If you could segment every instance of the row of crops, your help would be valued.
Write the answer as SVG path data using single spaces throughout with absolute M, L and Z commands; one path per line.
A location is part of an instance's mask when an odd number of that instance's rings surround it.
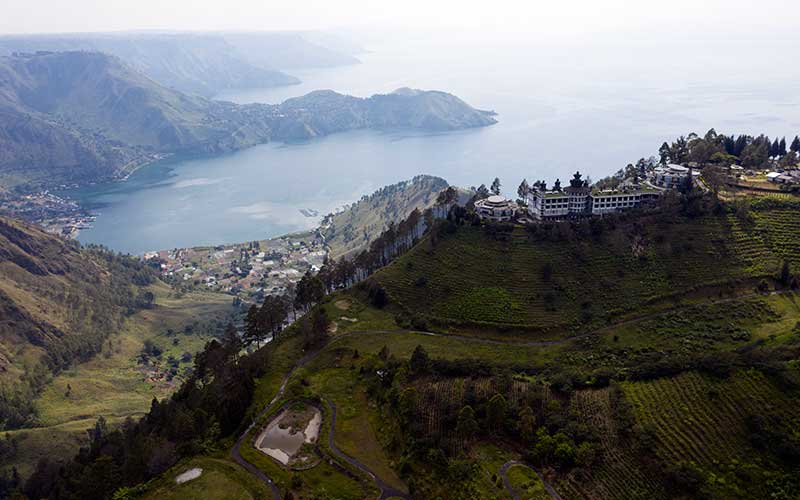
M 796 267 L 800 267 L 800 209 L 775 209 L 764 211 L 754 211 L 753 215 L 756 222 L 756 231 L 769 249 L 780 259 L 787 259 Z
M 625 396 L 632 404 L 638 421 L 645 427 L 653 430 L 659 444 L 657 452 L 666 461 L 672 463 L 690 460 L 705 466 L 728 462 L 733 459 L 746 459 L 756 452 L 748 445 L 746 422 L 748 415 L 757 415 L 769 411 L 789 416 L 800 411 L 788 397 L 760 372 L 750 370 L 737 373 L 728 380 L 720 380 L 693 372 L 649 382 L 625 383 L 624 388 Z
M 736 256 L 735 245 L 730 244 L 730 229 L 724 218 L 708 217 L 699 220 L 657 224 L 643 230 L 643 234 L 631 235 L 622 227 L 601 240 L 551 241 L 532 241 L 523 228 L 517 228 L 507 241 L 495 241 L 480 228 L 462 227 L 454 234 L 442 237 L 434 248 L 426 241 L 377 275 L 394 300 L 412 312 L 459 322 L 479 322 L 545 327 L 597 324 L 656 300 L 704 285 L 720 284 L 751 276 Z M 636 251 L 632 250 L 633 240 L 639 243 Z
M 581 422 L 595 429 L 600 439 L 601 456 L 591 470 L 580 474 L 570 473 L 558 484 L 568 498 L 626 499 L 649 498 L 654 499 L 661 498 L 662 483 L 659 479 L 650 475 L 644 470 L 639 456 L 621 439 L 619 429 L 612 410 L 611 389 L 575 391 L 570 403 L 570 411 L 578 415 Z

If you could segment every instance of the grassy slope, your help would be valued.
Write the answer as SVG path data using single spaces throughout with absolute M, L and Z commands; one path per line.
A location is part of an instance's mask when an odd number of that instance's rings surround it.
M 624 384 L 625 395 L 633 404 L 637 419 L 641 424 L 654 431 L 657 445 L 655 451 L 666 465 L 685 461 L 695 463 L 709 478 L 709 489 L 721 498 L 741 497 L 754 494 L 769 495 L 769 488 L 765 482 L 776 469 L 769 455 L 762 450 L 755 449 L 749 442 L 746 420 L 749 415 L 759 415 L 769 412 L 779 416 L 787 425 L 795 425 L 800 419 L 800 409 L 798 405 L 798 394 L 786 392 L 759 371 L 739 371 L 729 379 L 718 379 L 692 372 L 682 374 L 676 377 L 649 382 Z
M 169 329 L 182 332 L 185 325 L 193 324 L 198 317 L 207 320 L 224 317 L 231 311 L 229 296 L 207 293 L 191 293 L 175 299 L 167 286 L 160 284 L 150 288 L 156 293 L 157 308 L 137 312 L 126 320 L 120 332 L 110 337 L 102 353 L 91 360 L 61 373 L 49 383 L 35 403 L 40 415 L 41 427 L 10 432 L 9 434 L 23 436 L 25 444 L 24 449 L 9 465 L 16 465 L 24 477 L 43 455 L 65 459 L 74 455 L 80 445 L 87 441 L 86 429 L 93 427 L 97 418 L 102 415 L 112 424 L 120 423 L 128 416 L 136 417 L 148 412 L 153 396 L 161 399 L 169 396 L 180 384 L 180 376 L 174 382 L 150 381 L 135 360 L 147 338 L 164 348 L 162 365 L 170 354 L 179 359 L 184 351 L 194 353 L 200 350 L 210 337 L 204 334 L 196 335 L 178 334 L 179 344 L 175 347 L 165 333 Z M 181 369 L 191 365 L 192 361 L 181 364 Z M 71 388 L 70 395 L 66 396 L 68 383 Z
M 429 176 L 421 176 L 412 180 L 385 187 L 368 197 L 364 197 L 347 209 L 334 215 L 324 233 L 333 258 L 338 259 L 344 256 L 351 256 L 368 247 L 370 242 L 379 236 L 390 222 L 396 223 L 405 218 L 416 208 L 422 212 L 434 204 L 438 193 L 447 187 L 447 182 L 440 178 Z
M 181 500 L 191 498 L 207 498 L 241 500 L 256 500 L 270 498 L 271 492 L 267 486 L 236 465 L 228 461 L 209 457 L 198 457 L 180 463 L 146 486 L 148 491 L 141 497 L 145 500 Z M 191 468 L 201 468 L 203 471 L 200 477 L 179 485 L 175 481 L 175 477 Z
M 381 432 L 388 424 L 358 386 L 356 349 L 361 360 L 387 346 L 393 355 L 406 359 L 417 345 L 423 345 L 433 358 L 484 360 L 492 364 L 534 367 L 570 365 L 579 367 L 622 366 L 640 350 L 667 356 L 675 353 L 733 349 L 762 338 L 771 346 L 788 340 L 800 314 L 797 295 L 731 299 L 716 293 L 698 293 L 681 302 L 695 306 L 688 324 L 671 312 L 657 312 L 680 303 L 669 296 L 676 286 L 696 287 L 695 281 L 718 284 L 733 279 L 746 280 L 739 293 L 752 289 L 752 278 L 773 274 L 784 257 L 792 258 L 794 227 L 791 214 L 772 211 L 754 214 L 755 225 L 746 227 L 733 217 L 687 222 L 682 227 L 648 228 L 650 245 L 646 261 L 624 256 L 618 263 L 610 256 L 630 248 L 626 235 L 616 235 L 594 248 L 574 244 L 525 241 L 519 230 L 511 243 L 491 241 L 470 227 L 443 241 L 432 255 L 425 242 L 378 275 L 396 302 L 383 312 L 364 305 L 356 292 L 336 295 L 324 306 L 338 325 L 332 340 L 318 360 L 297 372 L 290 384 L 289 394 L 325 396 L 337 404 L 340 414 L 336 438 L 338 446 L 369 465 L 391 483 L 397 476 Z M 452 292 L 465 288 L 506 288 L 512 301 L 556 288 L 556 312 L 532 303 L 529 307 L 503 309 L 519 321 L 535 321 L 554 326 L 562 322 L 562 314 L 573 320 L 580 315 L 585 285 L 594 281 L 610 286 L 610 291 L 594 301 L 590 308 L 618 310 L 612 320 L 623 320 L 622 311 L 631 310 L 644 318 L 600 330 L 587 341 L 571 340 L 559 344 L 528 347 L 475 342 L 398 330 L 392 319 L 398 302 L 415 312 L 464 311 L 452 304 L 475 305 Z M 618 438 L 608 389 L 575 391 L 564 407 L 601 433 L 600 460 L 589 476 L 558 475 L 556 486 L 566 497 L 626 498 L 659 497 L 661 482 L 639 468 L 637 454 Z M 708 397 L 699 403 L 691 392 L 699 375 L 689 373 L 673 379 L 625 384 L 625 394 L 633 401 L 637 420 L 645 424 L 665 410 L 672 416 L 671 426 L 658 431 L 658 456 L 667 460 L 696 457 L 697 444 L 665 445 L 674 428 L 691 436 L 702 422 L 715 421 Z M 707 381 L 703 383 L 731 384 L 731 394 L 762 391 L 752 403 L 737 401 L 718 410 L 738 430 L 708 449 L 731 453 L 741 446 L 741 409 L 751 405 L 766 405 L 774 399 L 787 412 L 791 406 L 764 383 L 740 383 L 738 374 L 731 382 Z M 253 415 L 274 396 L 284 375 L 302 354 L 300 339 L 289 337 L 275 344 L 269 373 L 259 381 Z M 476 487 L 485 498 L 507 498 L 505 492 L 492 483 L 491 476 L 503 461 L 517 456 L 493 445 L 479 445 L 468 452 L 481 466 Z M 302 494 L 315 490 L 354 492 L 337 472 L 320 469 L 303 477 Z M 291 475 L 249 446 L 241 452 L 285 486 Z M 541 263 L 551 261 L 556 269 L 550 282 L 541 279 Z M 427 288 L 413 286 L 419 275 L 430 272 Z M 569 334 L 554 328 L 548 335 L 555 339 Z M 748 339 L 727 336 L 742 330 L 748 331 Z M 514 482 L 525 482 L 525 474 L 515 471 Z M 705 405 L 699 416 L 692 415 L 694 405 Z M 659 391 L 667 391 L 669 398 L 653 399 Z M 582 264 L 573 268 L 565 265 L 576 260 Z M 781 225 L 771 223 L 774 218 L 785 222 Z M 665 233 L 664 241 L 654 235 Z
M 534 472 L 527 467 L 516 465 L 509 468 L 507 474 L 512 486 L 524 500 L 550 500 L 551 498 L 548 492 L 546 491 L 542 482 Z
M 766 275 L 775 276 L 783 257 L 796 259 L 797 212 L 775 210 L 755 213 L 756 226 L 744 229 L 735 218 L 709 216 L 696 220 L 681 220 L 678 224 L 652 223 L 644 230 L 644 248 L 634 256 L 630 223 L 605 234 L 600 240 L 566 241 L 530 241 L 522 228 L 515 228 L 510 241 L 495 241 L 478 228 L 462 227 L 455 234 L 442 237 L 434 249 L 426 241 L 377 274 L 377 278 L 386 288 L 394 300 L 410 312 L 439 320 L 453 330 L 458 325 L 484 331 L 494 325 L 510 333 L 533 329 L 545 335 L 561 335 L 565 329 L 577 331 L 618 321 L 628 314 L 636 315 L 669 307 L 693 290 L 700 293 L 704 286 L 723 286 Z M 552 276 L 548 278 L 543 271 L 546 265 L 552 266 Z

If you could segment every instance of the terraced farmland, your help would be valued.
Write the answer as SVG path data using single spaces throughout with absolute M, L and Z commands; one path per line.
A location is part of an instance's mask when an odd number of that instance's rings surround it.
M 758 371 L 752 370 L 737 373 L 728 380 L 719 380 L 693 372 L 683 374 L 676 377 L 649 382 L 627 383 L 623 385 L 626 398 L 632 403 L 638 421 L 643 425 L 653 429 L 658 442 L 657 454 L 667 462 L 693 461 L 707 467 L 737 459 L 746 459 L 758 454 L 748 443 L 746 421 L 747 415 L 759 415 L 770 409 L 788 421 L 800 417 L 800 409 L 794 401 Z
M 570 402 L 570 411 L 578 415 L 582 423 L 595 430 L 600 439 L 600 451 L 598 461 L 589 470 L 579 474 L 572 472 L 559 482 L 558 488 L 566 498 L 615 499 L 663 498 L 662 485 L 658 477 L 651 476 L 643 469 L 641 459 L 624 441 L 620 435 L 619 424 L 615 419 L 612 410 L 611 389 L 575 391 Z
M 604 322 L 653 302 L 703 286 L 726 283 L 752 276 L 729 243 L 730 229 L 724 218 L 707 218 L 673 224 L 655 223 L 643 230 L 644 235 L 632 236 L 623 227 L 608 233 L 599 241 L 588 239 L 568 241 L 532 241 L 523 227 L 516 228 L 507 242 L 489 238 L 481 228 L 462 227 L 454 234 L 442 237 L 434 248 L 426 241 L 376 275 L 396 303 L 413 313 L 456 324 L 501 324 L 541 329 L 569 326 L 575 329 Z M 645 241 L 634 250 L 634 241 Z
M 756 230 L 761 238 L 777 257 L 789 260 L 795 268 L 800 267 L 800 210 L 788 208 L 753 212 L 756 223 Z

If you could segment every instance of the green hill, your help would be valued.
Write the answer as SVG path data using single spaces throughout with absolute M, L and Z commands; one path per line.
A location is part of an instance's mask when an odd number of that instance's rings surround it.
M 86 361 L 100 351 L 106 338 L 120 326 L 126 313 L 147 304 L 148 300 L 140 288 L 155 282 L 155 273 L 135 260 L 94 249 L 83 250 L 76 244 L 48 234 L 37 228 L 6 218 L 0 218 L 0 309 L 3 319 L 0 323 L 0 387 L 3 404 L 0 408 L 0 425 L 12 428 L 31 423 L 35 417 L 32 406 L 34 396 L 49 379 L 50 374 L 59 372 L 77 362 Z
M 38 469 L 24 490 L 33 497 L 62 488 L 104 498 L 118 495 L 224 497 L 227 489 L 246 499 L 261 494 L 253 484 L 274 486 L 282 498 L 368 498 L 383 497 L 454 500 L 529 497 L 627 499 L 716 499 L 797 498 L 800 493 L 800 440 L 795 429 L 800 418 L 800 298 L 796 290 L 797 205 L 773 200 L 745 205 L 718 204 L 711 197 L 695 194 L 668 202 L 657 211 L 632 213 L 600 219 L 523 227 L 481 224 L 455 210 L 448 221 L 438 221 L 416 246 L 365 281 L 325 297 L 309 309 L 313 321 L 297 321 L 256 352 L 243 356 L 237 339 L 228 337 L 199 356 L 193 378 L 170 400 L 155 406 L 141 422 L 92 440 L 92 447 L 68 465 L 80 480 L 69 483 L 52 464 Z M 289 469 L 257 449 L 253 444 L 278 413 L 299 403 L 317 405 L 322 415 L 321 441 L 305 447 L 324 459 L 320 465 Z M 174 478 L 191 467 L 208 467 L 208 474 L 179 486 Z M 779 276 L 786 261 L 789 279 Z
M 371 242 L 387 229 L 389 224 L 396 224 L 407 217 L 414 209 L 423 212 L 435 204 L 438 193 L 450 186 L 445 180 L 437 177 L 421 175 L 410 180 L 384 187 L 370 195 L 364 195 L 360 200 L 341 212 L 329 215 L 322 223 L 322 232 L 329 248 L 331 258 L 352 257 L 368 247 Z
M 675 302 L 720 293 L 740 287 L 752 287 L 759 278 L 776 276 L 784 259 L 798 266 L 795 248 L 800 220 L 794 207 L 766 206 L 752 209 L 746 222 L 734 216 L 708 214 L 697 218 L 660 213 L 618 219 L 567 224 L 495 229 L 465 225 L 426 241 L 375 275 L 397 305 L 441 328 L 485 328 L 516 332 L 578 332 L 671 306 Z

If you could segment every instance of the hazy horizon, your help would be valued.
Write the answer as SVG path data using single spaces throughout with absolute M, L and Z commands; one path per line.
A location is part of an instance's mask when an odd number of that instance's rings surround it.
M 582 36 L 610 38 L 632 35 L 636 38 L 674 34 L 695 39 L 735 36 L 735 39 L 766 38 L 796 38 L 794 20 L 800 18 L 800 3 L 784 0 L 764 0 L 755 10 L 748 0 L 712 0 L 699 4 L 690 0 L 660 1 L 609 0 L 602 3 L 584 0 L 541 5 L 537 2 L 497 1 L 488 6 L 474 2 L 407 0 L 402 8 L 388 9 L 382 3 L 357 0 L 337 1 L 300 0 L 286 4 L 264 3 L 253 0 L 230 0 L 222 10 L 211 0 L 175 0 L 168 3 L 152 0 L 109 2 L 98 0 L 76 0 L 68 3 L 51 0 L 31 0 L 5 6 L 0 23 L 0 35 L 90 33 L 153 31 L 336 31 L 382 32 L 443 30 L 448 34 L 459 33 L 478 38 L 503 39 L 538 39 L 564 36 L 574 40 Z

